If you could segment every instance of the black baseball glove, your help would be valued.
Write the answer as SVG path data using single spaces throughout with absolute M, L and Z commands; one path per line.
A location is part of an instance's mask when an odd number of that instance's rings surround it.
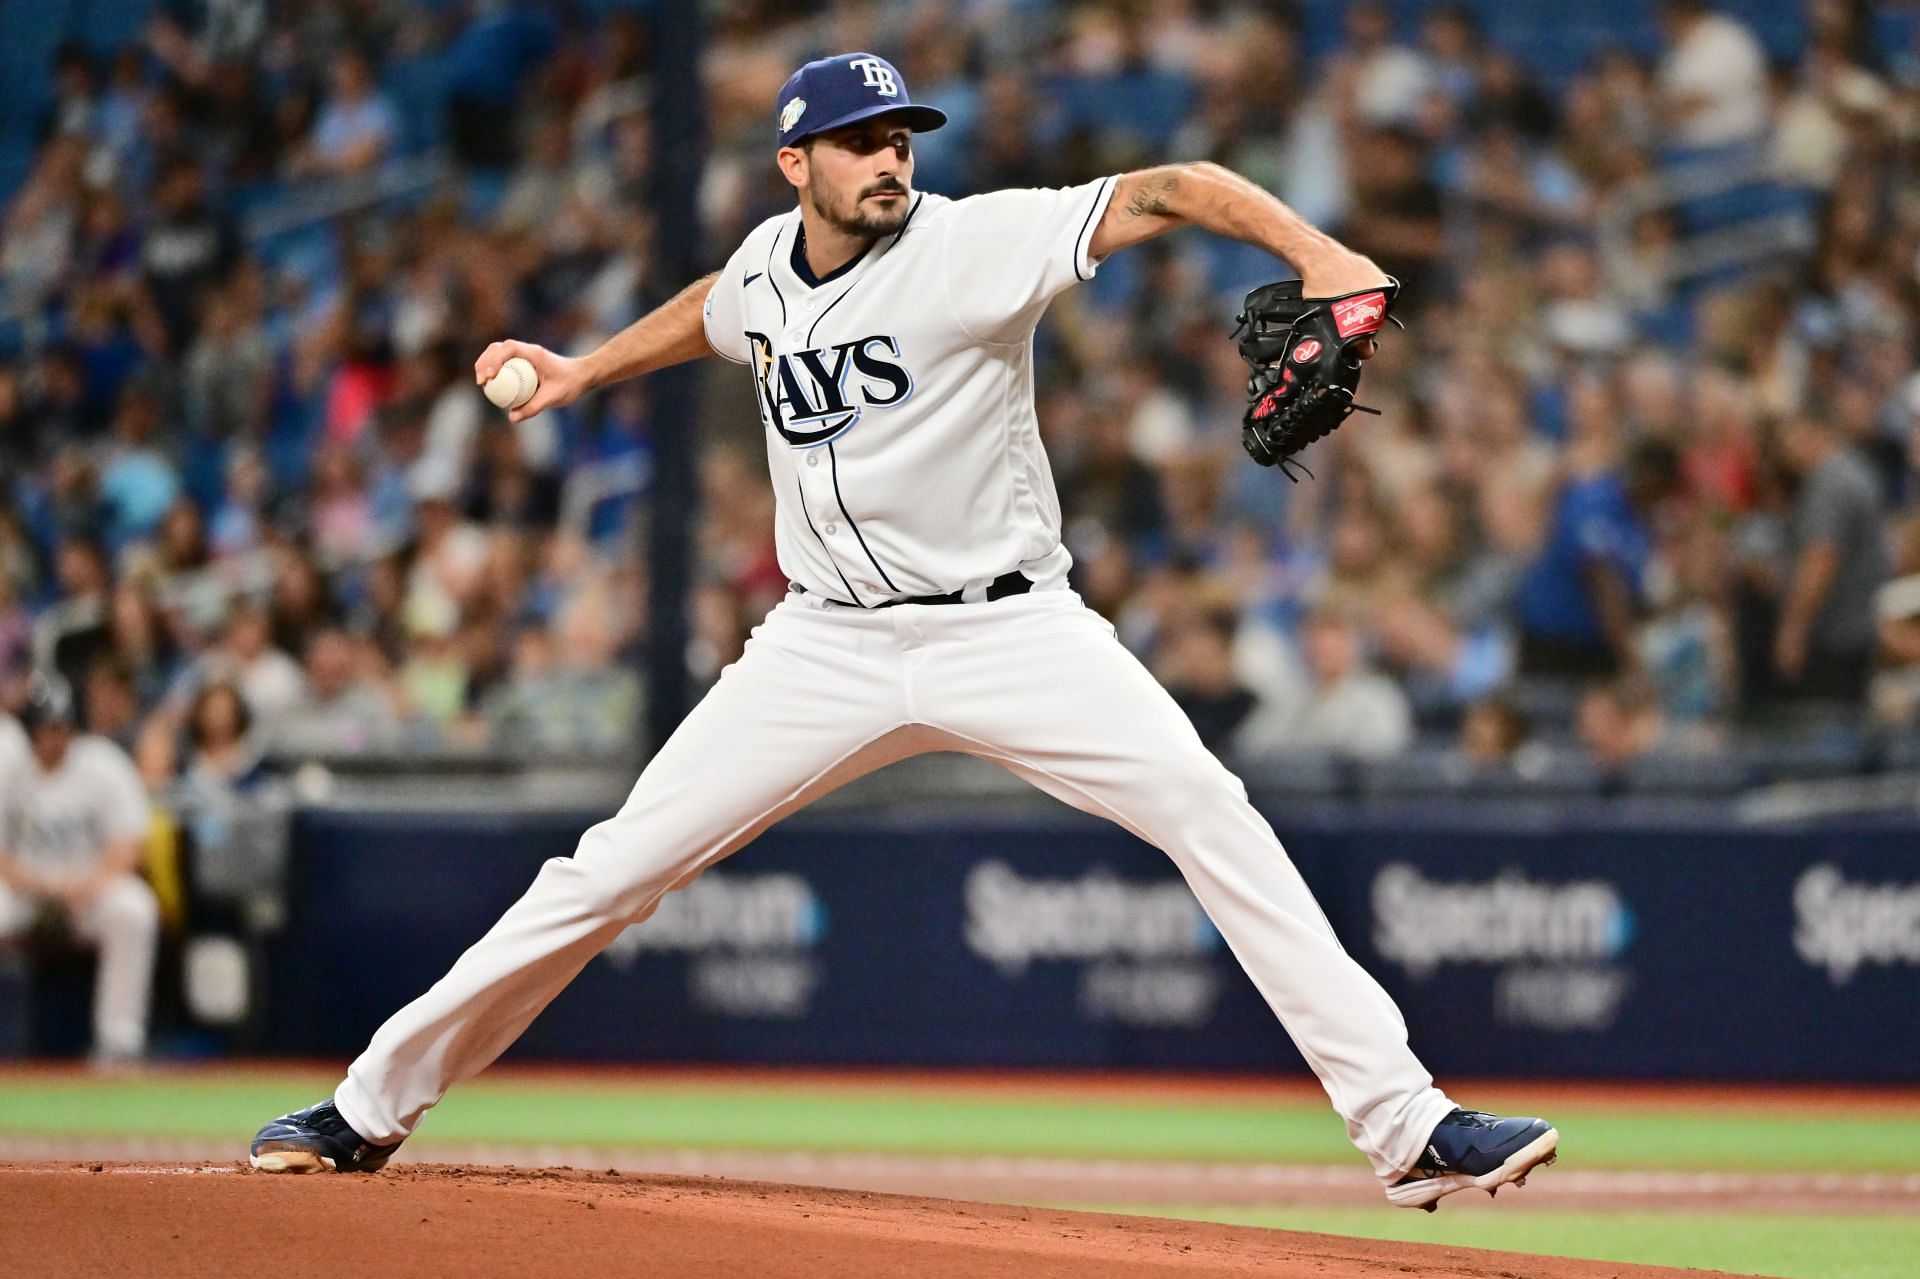
M 1333 431 L 1354 411 L 1379 412 L 1353 402 L 1362 371 L 1362 359 L 1354 348 L 1384 328 L 1399 293 L 1400 283 L 1390 277 L 1385 285 L 1329 298 L 1303 298 L 1300 280 L 1268 284 L 1249 292 L 1235 331 L 1240 355 L 1253 367 L 1248 386 L 1250 403 L 1243 419 L 1243 446 L 1261 466 L 1279 466 L 1291 481 L 1298 452 Z

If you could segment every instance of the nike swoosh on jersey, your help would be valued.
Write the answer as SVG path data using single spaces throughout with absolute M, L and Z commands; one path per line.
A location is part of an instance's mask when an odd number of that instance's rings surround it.
M 750 285 L 755 280 L 762 276 L 765 272 L 756 272 L 745 277 L 743 281 L 743 287 Z

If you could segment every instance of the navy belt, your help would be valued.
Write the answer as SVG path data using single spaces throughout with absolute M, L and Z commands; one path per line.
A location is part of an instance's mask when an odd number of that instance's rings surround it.
M 1016 569 L 1000 576 L 987 585 L 984 598 L 989 601 L 1030 592 L 1033 582 Z M 924 605 L 956 604 L 965 602 L 961 590 L 945 594 L 895 598 L 870 607 L 881 608 L 907 604 Z M 795 592 L 806 593 L 805 587 L 796 583 L 791 587 Z M 869 607 L 859 605 L 848 605 L 854 607 Z M 834 599 L 834 603 L 846 603 Z

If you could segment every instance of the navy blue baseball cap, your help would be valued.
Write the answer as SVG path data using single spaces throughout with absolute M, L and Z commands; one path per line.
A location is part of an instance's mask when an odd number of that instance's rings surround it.
M 947 123 L 947 115 L 936 108 L 912 102 L 901 74 L 889 62 L 871 53 L 855 52 L 806 63 L 787 80 L 779 95 L 776 116 L 776 138 L 779 146 L 795 145 L 808 136 L 884 113 L 899 113 L 915 132 L 931 132 Z

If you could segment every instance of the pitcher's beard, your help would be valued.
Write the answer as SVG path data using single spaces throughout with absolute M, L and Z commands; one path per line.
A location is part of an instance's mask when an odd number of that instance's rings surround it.
M 895 209 L 886 211 L 868 210 L 863 199 L 856 200 L 851 213 L 827 207 L 817 200 L 813 202 L 815 211 L 827 222 L 841 232 L 868 239 L 875 239 L 897 233 L 904 224 L 911 206 L 911 198 L 902 198 Z M 903 190 L 903 196 L 911 195 Z

